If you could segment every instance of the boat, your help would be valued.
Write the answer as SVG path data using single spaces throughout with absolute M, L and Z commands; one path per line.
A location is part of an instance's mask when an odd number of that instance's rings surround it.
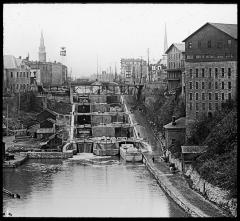
M 134 144 L 121 144 L 120 149 L 120 156 L 127 162 L 142 162 L 142 155 L 141 151 L 134 146 Z

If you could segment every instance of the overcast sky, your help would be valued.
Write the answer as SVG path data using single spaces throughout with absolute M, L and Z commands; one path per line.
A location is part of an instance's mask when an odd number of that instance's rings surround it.
M 44 39 L 47 55 L 47 61 L 62 61 L 66 63 L 69 69 L 72 68 L 72 75 L 77 77 L 86 76 L 96 72 L 97 68 L 97 56 L 98 58 L 99 70 L 109 70 L 110 65 L 114 69 L 116 63 L 118 73 L 120 70 L 120 58 L 138 58 L 142 57 L 147 60 L 147 48 L 149 48 L 150 54 L 150 60 L 159 60 L 163 54 L 164 40 L 164 25 L 166 22 L 168 46 L 174 43 L 181 42 L 189 35 L 207 22 L 237 24 L 237 5 L 231 4 L 5 4 L 3 13 L 4 31 L 4 54 L 26 57 L 29 51 L 30 56 L 30 60 L 38 60 L 38 49 L 40 42 L 41 29 L 43 31 Z M 64 61 L 59 54 L 61 46 L 65 46 L 67 51 L 67 55 Z

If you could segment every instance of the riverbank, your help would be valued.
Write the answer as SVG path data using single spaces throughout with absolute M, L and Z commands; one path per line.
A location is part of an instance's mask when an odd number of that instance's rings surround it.
M 14 157 L 14 159 L 13 160 L 5 161 L 3 163 L 3 168 L 15 168 L 23 164 L 28 158 L 28 156 L 27 155 L 23 156 L 25 155 L 19 155 L 15 154 Z
M 139 111 L 135 111 L 131 114 L 134 122 L 140 126 L 135 127 L 142 138 L 147 139 L 152 148 L 152 153 L 144 153 L 144 162 L 146 166 L 158 182 L 160 186 L 181 208 L 189 214 L 194 217 L 227 217 L 228 215 L 223 211 L 212 203 L 208 201 L 202 196 L 190 188 L 187 182 L 182 174 L 178 173 L 174 174 L 170 173 L 169 166 L 164 162 L 159 161 L 159 155 L 162 155 L 161 145 L 157 139 L 152 133 L 152 130 L 148 124 L 144 116 L 143 117 Z M 129 109 L 133 106 L 129 102 L 125 102 Z M 153 164 L 152 160 L 153 155 L 155 159 Z

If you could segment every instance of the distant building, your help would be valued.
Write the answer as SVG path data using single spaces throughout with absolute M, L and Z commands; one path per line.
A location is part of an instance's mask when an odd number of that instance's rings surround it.
M 170 91 L 174 90 L 178 88 L 182 88 L 182 93 L 184 96 L 185 85 L 184 81 L 185 67 L 185 44 L 183 43 L 174 43 L 166 50 L 167 58 L 167 80 L 168 90 Z
M 204 114 L 211 116 L 213 112 L 221 109 L 221 103 L 222 103 L 229 99 L 237 99 L 237 25 L 233 24 L 207 23 L 201 27 L 184 40 L 185 44 L 186 63 L 185 67 L 186 73 L 186 118 L 188 125 L 200 116 Z
M 147 63 L 145 60 L 141 59 L 135 59 L 132 58 L 128 59 L 121 59 L 121 78 L 123 82 L 134 84 L 135 83 L 145 83 L 147 79 Z
M 30 91 L 31 87 L 30 86 L 30 67 L 25 64 L 21 58 L 22 57 L 16 58 L 12 55 L 4 55 L 4 62 L 3 81 L 3 92 L 6 93 L 8 92 L 11 93 L 23 92 Z

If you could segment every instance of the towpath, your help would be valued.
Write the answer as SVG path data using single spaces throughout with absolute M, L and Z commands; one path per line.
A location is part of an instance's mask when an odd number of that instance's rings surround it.
M 191 213 L 190 211 L 194 212 L 197 216 L 206 217 L 222 217 L 227 216 L 222 210 L 212 203 L 208 201 L 202 196 L 195 191 L 190 188 L 186 180 L 182 174 L 178 173 L 172 174 L 169 170 L 169 166 L 164 162 L 160 161 L 159 157 L 162 153 L 161 145 L 157 139 L 154 135 L 152 130 L 144 115 L 140 112 L 136 110 L 132 113 L 133 121 L 139 125 L 136 128 L 141 137 L 147 139 L 149 143 L 152 147 L 152 153 L 146 153 L 144 154 L 150 165 L 155 172 L 157 179 L 160 180 L 160 185 L 165 186 L 169 195 L 174 197 L 178 199 L 178 202 L 185 210 L 189 210 L 187 212 Z M 129 110 L 134 104 L 128 103 L 128 99 L 125 99 L 126 104 Z M 154 163 L 152 160 L 153 155 L 155 158 Z

